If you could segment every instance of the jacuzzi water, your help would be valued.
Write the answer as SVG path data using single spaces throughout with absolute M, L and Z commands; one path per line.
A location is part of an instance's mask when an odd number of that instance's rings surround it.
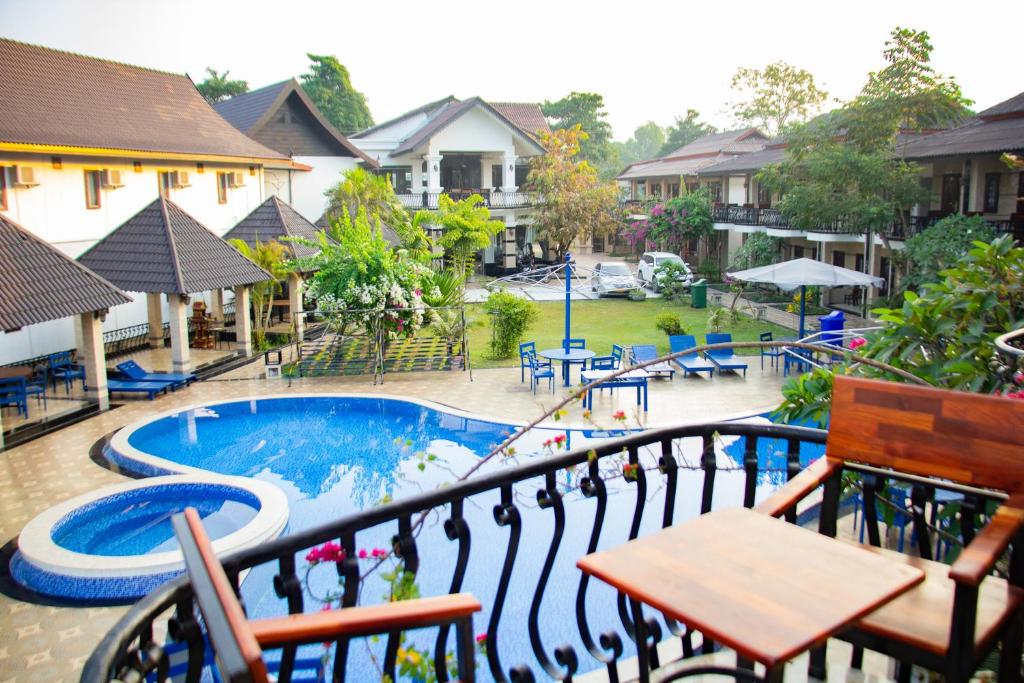
M 451 482 L 500 442 L 515 427 L 402 400 L 374 397 L 314 396 L 260 399 L 203 406 L 160 418 L 129 433 L 128 446 L 164 460 L 138 465 L 121 453 L 111 454 L 120 464 L 152 475 L 183 467 L 251 477 L 273 483 L 285 492 L 290 508 L 289 531 L 300 530 L 372 506 L 385 499 L 406 497 Z M 568 472 L 559 476 L 565 487 L 566 530 L 541 605 L 539 627 L 549 658 L 558 644 L 570 643 L 579 655 L 581 672 L 600 667 L 583 646 L 576 627 L 574 602 L 580 576 L 573 559 L 585 554 L 596 505 L 578 493 L 578 479 Z M 517 487 L 516 503 L 522 519 L 522 536 L 498 631 L 503 670 L 522 662 L 540 672 L 525 627 L 540 568 L 551 544 L 554 527 L 552 511 L 539 509 L 535 496 L 539 481 Z M 467 500 L 465 514 L 470 527 L 472 550 L 464 584 L 485 606 L 475 619 L 476 632 L 486 631 L 510 530 L 496 525 L 491 509 L 500 501 L 496 492 Z M 444 511 L 430 520 L 417 540 L 420 564 L 417 580 L 423 596 L 448 593 L 458 547 L 443 534 Z M 674 519 L 679 522 L 700 513 L 700 439 L 683 440 L 676 455 L 681 467 Z M 717 443 L 719 473 L 713 507 L 737 506 L 742 503 L 744 438 Z M 608 481 L 609 499 L 599 548 L 625 543 L 635 503 L 634 485 L 619 478 Z M 255 567 L 241 587 L 251 618 L 287 614 L 287 606 L 271 588 L 276 566 Z M 565 433 L 572 448 L 588 445 L 623 432 L 535 429 L 517 444 L 517 461 L 544 455 L 543 441 Z M 612 628 L 623 634 L 615 606 L 615 592 L 594 580 L 588 590 L 588 617 L 593 636 Z M 759 474 L 757 498 L 763 498 L 785 480 L 786 442 L 762 439 L 757 450 L 761 468 L 772 471 Z M 657 475 L 649 478 L 648 498 L 641 525 L 641 536 L 660 528 L 664 498 Z M 306 610 L 317 609 L 312 597 L 339 588 L 334 568 L 324 565 L 309 572 Z M 393 525 L 362 532 L 356 537 L 359 548 L 390 548 L 390 538 L 397 530 Z M 372 603 L 386 597 L 387 587 L 374 573 L 363 584 L 361 602 Z M 365 647 L 351 648 L 350 672 L 374 670 Z M 820 455 L 822 448 L 804 444 L 799 458 L 804 466 Z M 644 468 L 655 467 L 659 452 L 641 451 Z M 308 646 L 303 654 L 315 660 L 323 653 L 321 646 Z M 478 658 L 480 678 L 490 680 L 487 663 Z M 481 474 L 506 465 L 498 459 L 483 466 Z M 432 639 L 411 639 L 432 652 Z M 631 656 L 631 644 L 626 637 L 626 657 Z
M 61 520 L 53 529 L 51 536 L 56 544 L 72 551 L 94 555 L 117 556 L 128 556 L 176 550 L 178 546 L 170 522 L 172 516 L 190 506 L 198 510 L 211 540 L 216 540 L 241 528 L 256 516 L 260 501 L 254 496 L 237 488 L 221 487 L 215 492 L 208 490 L 203 498 L 174 487 L 169 486 L 156 489 L 135 490 L 131 495 L 111 496 L 94 505 L 78 509 Z

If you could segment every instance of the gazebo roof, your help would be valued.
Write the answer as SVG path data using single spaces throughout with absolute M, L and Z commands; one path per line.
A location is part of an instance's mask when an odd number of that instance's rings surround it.
M 0 215 L 0 280 L 0 330 L 11 331 L 26 326 L 97 310 L 103 310 L 132 301 L 129 297 L 105 279 L 70 258 L 8 218 Z
M 95 271 L 126 291 L 175 294 L 186 294 L 250 284 L 272 279 L 271 275 L 247 258 L 172 202 L 160 197 L 144 208 L 79 257 L 79 262 Z
M 254 248 L 257 241 L 264 243 L 273 240 L 280 241 L 294 258 L 304 258 L 315 256 L 319 250 L 305 245 L 287 241 L 281 241 L 282 237 L 299 237 L 313 241 L 317 240 L 317 235 L 321 230 L 302 216 L 288 204 L 276 196 L 271 196 L 224 235 L 224 240 L 239 239 Z

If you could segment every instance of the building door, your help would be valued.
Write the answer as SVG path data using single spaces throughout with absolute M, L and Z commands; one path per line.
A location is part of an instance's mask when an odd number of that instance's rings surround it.
M 592 238 L 592 253 L 605 253 L 605 240 L 604 236 L 594 235 Z
M 1024 213 L 1024 172 L 1018 173 L 1018 185 L 1016 209 L 1016 213 L 1020 214 Z
M 893 276 L 891 260 L 886 257 L 880 257 L 880 276 L 884 279 L 883 283 L 879 289 L 879 294 L 882 296 L 888 296 L 891 289 Z
M 960 209 L 961 185 L 962 174 L 944 174 L 942 178 L 941 205 L 941 210 L 944 215 L 958 213 Z

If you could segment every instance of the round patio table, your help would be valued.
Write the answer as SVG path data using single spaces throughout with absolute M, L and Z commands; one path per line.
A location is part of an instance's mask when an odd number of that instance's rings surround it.
M 538 355 L 549 360 L 557 360 L 561 362 L 564 385 L 570 386 L 569 373 L 570 366 L 573 362 L 584 361 L 595 356 L 596 352 L 586 349 L 572 348 L 567 351 L 563 348 L 556 348 L 543 350 L 538 352 Z

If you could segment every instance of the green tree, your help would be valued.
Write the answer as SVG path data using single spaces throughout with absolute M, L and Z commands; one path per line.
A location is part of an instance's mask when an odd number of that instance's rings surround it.
M 594 235 L 609 235 L 617 228 L 619 219 L 617 204 L 618 191 L 614 182 L 600 180 L 594 166 L 585 159 L 578 159 L 581 142 L 586 140 L 587 134 L 578 126 L 541 134 L 541 142 L 546 150 L 546 154 L 532 159 L 526 185 L 528 189 L 540 193 L 546 200 L 535 210 L 534 223 L 541 235 L 553 245 L 560 260 L 575 239 L 587 239 Z
M 718 132 L 716 127 L 701 121 L 699 111 L 692 109 L 688 109 L 685 117 L 676 117 L 673 125 L 666 129 L 666 140 L 656 156 L 664 156 L 701 137 Z
M 309 71 L 301 76 L 302 87 L 323 114 L 338 130 L 347 135 L 360 131 L 373 125 L 373 120 L 364 95 L 353 87 L 348 70 L 335 56 L 306 54 L 311 63 Z
M 548 119 L 553 130 L 568 130 L 578 126 L 587 134 L 580 141 L 580 158 L 589 162 L 601 172 L 603 177 L 611 177 L 618 170 L 619 162 L 617 152 L 612 144 L 612 128 L 606 120 L 607 115 L 602 95 L 594 93 L 582 93 L 573 91 L 567 96 L 554 102 L 546 101 L 541 106 L 542 112 Z
M 636 129 L 633 136 L 625 142 L 616 142 L 612 144 L 618 150 L 619 164 L 624 165 L 638 161 L 652 159 L 658 156 L 661 149 L 665 143 L 665 130 L 651 120 Z
M 197 90 L 211 105 L 226 99 L 248 92 L 249 88 L 247 82 L 243 80 L 229 80 L 229 71 L 225 70 L 222 74 L 207 66 L 206 70 L 207 78 L 196 85 Z
M 439 240 L 452 264 L 452 270 L 456 273 L 466 275 L 470 272 L 477 251 L 486 247 L 491 243 L 492 238 L 504 229 L 504 222 L 490 219 L 490 210 L 483 204 L 483 197 L 475 194 L 461 201 L 454 201 L 448 195 L 442 194 L 439 199 L 439 207 L 434 216 L 434 222 L 442 231 Z
M 812 73 L 780 61 L 768 65 L 761 69 L 739 68 L 732 78 L 732 88 L 746 95 L 744 100 L 732 104 L 733 114 L 738 121 L 746 125 L 759 127 L 766 135 L 775 136 L 784 132 L 788 125 L 806 119 L 819 111 L 827 96 L 827 92 L 817 87 Z
M 257 241 L 253 247 L 240 239 L 233 239 L 229 242 L 243 255 L 274 276 L 273 280 L 257 283 L 252 286 L 252 306 L 254 315 L 253 326 L 253 342 L 257 350 L 267 348 L 267 330 L 270 326 L 270 321 L 275 295 L 283 290 L 281 281 L 285 279 L 291 271 L 288 261 L 286 247 L 274 240 L 263 242 Z
M 778 260 L 781 244 L 781 240 L 762 232 L 747 233 L 744 243 L 735 253 L 730 266 L 734 270 L 742 270 L 772 264 Z
M 939 273 L 951 267 L 978 242 L 990 242 L 998 236 L 981 216 L 965 217 L 959 213 L 940 220 L 930 227 L 907 240 L 904 249 L 898 252 L 900 264 L 909 268 L 908 273 L 900 279 L 901 290 L 916 290 L 925 284 L 937 282 L 941 279 Z

